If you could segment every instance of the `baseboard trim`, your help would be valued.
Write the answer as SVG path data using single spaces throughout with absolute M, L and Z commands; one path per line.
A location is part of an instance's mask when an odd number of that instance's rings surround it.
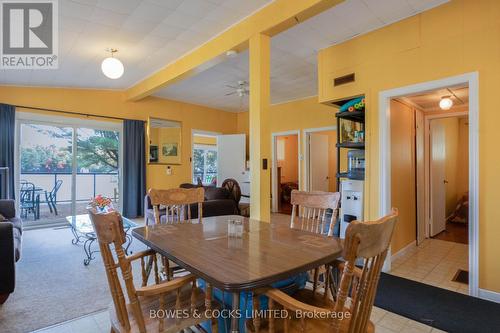
M 496 303 L 500 303 L 500 293 L 484 289 L 479 288 L 479 290 L 478 297 L 485 300 L 491 301 Z
M 412 248 L 416 247 L 416 240 L 413 241 L 407 245 L 391 256 L 391 261 L 395 260 L 404 255 Z

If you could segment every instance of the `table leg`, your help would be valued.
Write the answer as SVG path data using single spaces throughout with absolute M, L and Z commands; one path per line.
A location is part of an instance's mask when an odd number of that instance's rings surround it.
M 73 245 L 77 245 L 80 241 L 80 238 L 77 232 L 73 226 L 72 224 L 71 226 L 71 230 L 74 236 L 74 239 L 72 239 L 72 243 Z
M 96 239 L 94 238 L 89 238 L 85 241 L 84 246 L 84 250 L 87 257 L 88 258 L 84 259 L 84 265 L 87 266 L 90 264 L 91 260 L 95 259 L 94 258 L 93 253 L 97 251 L 92 251 L 91 248 L 92 245 Z
M 231 319 L 231 333 L 239 333 L 239 318 L 235 315 L 237 311 L 240 307 L 240 293 L 238 292 L 234 292 L 232 296 L 232 308 L 234 316 Z

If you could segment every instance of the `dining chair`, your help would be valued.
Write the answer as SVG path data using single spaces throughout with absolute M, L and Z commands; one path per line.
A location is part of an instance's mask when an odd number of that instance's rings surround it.
M 290 227 L 320 234 L 325 234 L 329 236 L 333 236 L 334 230 L 338 215 L 340 196 L 340 192 L 326 192 L 316 191 L 310 192 L 304 191 L 292 190 L 291 197 L 292 210 Z M 325 266 L 321 266 L 313 270 L 311 279 L 313 282 L 313 292 L 316 292 L 318 285 L 322 285 L 325 290 L 325 295 L 328 284 Z
M 195 188 L 153 189 L 149 190 L 148 194 L 150 198 L 154 216 L 155 224 L 165 223 L 167 224 L 184 223 L 188 223 L 192 222 L 191 209 L 192 204 L 198 204 L 198 223 L 202 223 L 204 195 L 204 187 L 197 187 Z M 162 270 L 168 280 L 174 277 L 174 272 L 183 270 L 181 267 L 162 256 Z M 160 214 L 160 210 L 163 205 L 166 214 Z
M 316 233 L 325 234 L 329 236 L 333 236 L 334 226 L 338 213 L 340 198 L 340 192 L 326 192 L 316 191 L 308 192 L 306 191 L 292 190 L 291 197 L 292 210 L 290 227 Z
M 121 214 L 114 212 L 99 214 L 91 208 L 89 215 L 96 234 L 100 249 L 112 298 L 112 305 L 108 308 L 111 322 L 111 332 L 117 333 L 154 332 L 168 333 L 181 331 L 186 328 L 198 325 L 211 319 L 207 317 L 206 309 L 211 310 L 216 303 L 212 304 L 211 293 L 204 293 L 196 284 L 196 277 L 191 274 L 168 281 L 161 281 L 158 272 L 158 266 L 155 252 L 150 249 L 127 256 L 124 247 L 126 240 Z M 132 263 L 140 259 L 142 283 L 140 287 L 135 287 L 132 264 Z M 145 266 L 147 257 L 154 263 L 154 284 L 148 285 L 149 276 Z M 164 314 L 175 312 L 181 315 L 174 317 L 170 317 Z M 118 274 L 121 273 L 121 282 Z
M 204 195 L 204 187 L 187 188 L 159 189 L 150 189 L 148 193 L 153 207 L 155 222 L 156 224 L 165 223 L 170 224 L 177 223 L 192 222 L 191 213 L 191 204 L 198 204 L 198 214 L 197 218 L 199 223 L 202 223 Z M 161 217 L 160 214 L 160 205 L 166 208 L 166 214 Z
M 277 289 L 268 290 L 265 294 L 269 299 L 269 317 L 266 322 L 269 333 L 283 332 L 347 332 L 351 333 L 374 332 L 374 326 L 370 318 L 381 270 L 387 255 L 394 228 L 398 218 L 398 210 L 393 208 L 391 213 L 375 221 L 361 222 L 355 221 L 351 222 L 346 231 L 343 253 L 344 261 L 336 263 L 341 270 L 340 282 L 334 299 L 328 305 L 320 307 L 315 304 L 309 304 L 296 300 L 295 295 L 291 296 Z M 261 324 L 261 318 L 256 315 L 250 326 L 254 332 L 258 332 Z M 274 311 L 281 308 L 286 311 L 288 315 L 286 319 L 273 318 Z M 363 261 L 362 267 L 355 266 L 358 259 Z M 258 302 L 258 297 L 254 297 L 254 302 Z

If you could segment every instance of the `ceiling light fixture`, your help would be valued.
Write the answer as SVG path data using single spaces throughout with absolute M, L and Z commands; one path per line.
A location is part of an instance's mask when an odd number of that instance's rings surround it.
M 226 56 L 229 58 L 233 58 L 237 56 L 238 52 L 234 50 L 229 50 L 226 52 Z
M 453 106 L 453 102 L 450 96 L 443 96 L 440 101 L 439 103 L 439 107 L 443 110 L 449 110 Z
M 103 60 L 101 66 L 102 71 L 106 77 L 110 78 L 111 79 L 117 79 L 121 77 L 123 75 L 124 71 L 124 67 L 122 63 L 119 59 L 115 58 L 114 57 L 114 53 L 118 52 L 118 50 L 116 49 L 108 48 L 110 49 L 106 49 L 106 51 L 111 53 L 111 56 Z

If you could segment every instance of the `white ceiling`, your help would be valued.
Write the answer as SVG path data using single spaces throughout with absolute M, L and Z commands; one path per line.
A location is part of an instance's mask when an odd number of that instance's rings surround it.
M 278 103 L 317 95 L 317 54 L 318 50 L 334 45 L 442 4 L 449 0 L 348 0 L 272 38 L 271 63 L 271 103 Z M 198 104 L 235 112 L 248 110 L 248 96 L 241 98 L 235 95 L 224 96 L 229 91 L 226 85 L 236 85 L 238 80 L 248 80 L 248 52 L 245 52 L 193 77 L 167 87 L 154 95 L 158 96 Z
M 457 87 L 453 87 L 442 89 L 432 91 L 414 95 L 404 97 L 403 100 L 408 101 L 418 107 L 424 111 L 431 111 L 440 110 L 439 103 L 442 97 L 448 96 L 452 99 L 453 103 L 453 108 L 458 107 L 467 107 L 469 100 L 469 90 L 467 86 L 459 86 Z
M 124 89 L 145 78 L 199 45 L 207 41 L 273 0 L 59 0 L 59 70 L 0 70 L 0 84 L 31 85 L 116 89 Z M 100 64 L 107 55 L 105 49 L 110 47 L 118 49 L 117 57 L 124 63 L 125 73 L 122 78 L 115 80 L 107 79 L 100 70 Z
M 60 30 L 59 60 L 61 67 L 57 70 L 0 70 L 0 84 L 30 85 L 118 89 L 127 88 L 163 67 L 272 1 L 268 0 L 59 0 Z M 316 55 L 318 50 L 333 45 L 447 2 L 449 0 L 347 0 L 333 8 L 272 38 L 271 71 L 271 100 L 275 103 L 316 95 L 317 91 Z M 156 92 L 156 96 L 199 104 L 234 112 L 248 110 L 248 97 L 240 98 L 236 95 L 224 96 L 232 90 L 225 85 L 236 85 L 238 80 L 248 80 L 248 52 L 245 52 L 195 76 Z M 117 57 L 125 64 L 125 75 L 117 80 L 110 80 L 101 73 L 100 65 L 108 47 L 118 48 Z

